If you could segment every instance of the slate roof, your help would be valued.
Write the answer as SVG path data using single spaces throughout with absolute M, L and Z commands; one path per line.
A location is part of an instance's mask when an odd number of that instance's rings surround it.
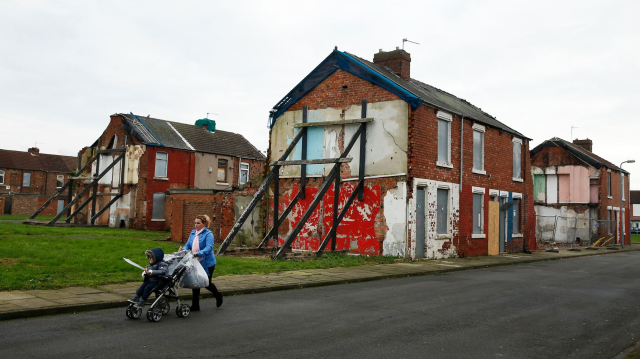
M 7 169 L 14 169 L 34 171 L 59 172 L 64 173 L 68 173 L 77 168 L 77 158 L 75 157 L 41 153 L 37 155 L 34 155 L 28 152 L 7 150 L 0 149 L 0 168 Z
M 382 87 L 397 95 L 402 99 L 408 102 L 414 109 L 421 104 L 425 103 L 431 106 L 456 115 L 462 115 L 467 119 L 471 119 L 489 126 L 496 128 L 523 138 L 530 139 L 471 103 L 452 94 L 435 87 L 414 79 L 404 80 L 388 68 L 374 63 L 347 52 L 342 52 L 335 50 L 324 60 L 280 101 L 276 104 L 271 112 L 270 123 L 271 128 L 275 121 L 284 111 L 320 83 L 331 74 L 339 69 L 346 71 Z
M 240 134 L 219 130 L 211 132 L 194 125 L 129 114 L 119 114 L 124 120 L 130 132 L 140 141 L 144 144 L 177 149 L 245 158 L 257 160 L 264 160 L 265 156 Z
M 621 169 L 617 166 L 581 146 L 557 137 L 547 140 L 540 144 L 530 151 L 530 156 L 533 157 L 545 147 L 560 147 L 564 148 L 577 157 L 583 160 L 597 169 L 599 169 L 604 166 L 610 169 L 620 171 Z M 622 169 L 622 172 L 629 174 L 626 170 Z

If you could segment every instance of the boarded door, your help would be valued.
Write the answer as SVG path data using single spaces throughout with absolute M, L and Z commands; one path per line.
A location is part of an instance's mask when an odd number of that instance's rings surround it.
M 488 214 L 489 218 L 488 229 L 488 255 L 498 255 L 500 251 L 499 236 L 499 217 L 500 213 L 499 208 L 499 203 L 494 201 L 489 201 Z
M 424 258 L 425 248 L 425 206 L 426 202 L 425 199 L 425 188 L 418 187 L 417 191 L 416 200 L 416 255 L 415 253 L 416 258 Z
M 12 197 L 5 197 L 4 204 L 4 214 L 10 215 L 12 210 Z

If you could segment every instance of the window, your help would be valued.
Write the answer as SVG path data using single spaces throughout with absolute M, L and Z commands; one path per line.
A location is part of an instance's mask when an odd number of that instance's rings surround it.
M 513 234 L 519 234 L 521 233 L 520 228 L 520 214 L 521 212 L 520 207 L 521 199 L 513 199 Z
M 483 213 L 482 209 L 483 205 L 483 193 L 473 193 L 473 229 L 472 234 L 483 234 Z
M 609 170 L 607 173 L 607 186 L 608 192 L 607 196 L 610 198 L 612 198 L 611 183 L 611 173 Z
M 154 193 L 153 196 L 152 219 L 153 220 L 165 220 L 165 205 L 166 197 L 165 193 Z
M 437 215 L 436 234 L 448 234 L 448 193 L 449 193 L 448 189 L 437 189 Z
M 521 167 L 522 141 L 519 139 L 515 138 L 511 141 L 513 141 L 513 180 L 522 181 L 521 171 Z
M 452 167 L 451 160 L 451 126 L 452 116 L 448 114 L 439 111 L 437 115 L 438 119 L 438 154 L 437 165 L 448 167 Z
M 0 184 L 4 184 L 5 175 L 5 171 L 4 170 L 0 170 Z
M 481 125 L 475 124 L 473 126 L 473 172 L 478 173 L 485 174 L 484 167 L 484 139 L 485 127 Z
M 239 183 L 240 185 L 244 184 L 248 182 L 249 174 L 249 164 L 247 163 L 241 163 L 240 166 L 240 174 Z
M 23 175 L 23 181 L 22 186 L 25 187 L 30 187 L 31 181 L 31 173 L 27 172 L 26 171 Z
M 218 182 L 226 183 L 227 181 L 227 160 L 218 160 L 218 164 L 217 181 Z
M 64 182 L 64 175 L 57 175 L 56 180 L 57 184 L 56 185 L 57 188 L 61 188 L 63 186 Z
M 613 232 L 612 231 L 613 224 L 612 223 L 612 210 L 608 210 L 607 213 L 607 223 L 608 233 L 610 236 Z
M 164 152 L 158 152 L 156 153 L 156 157 L 155 172 L 154 177 L 158 177 L 163 178 L 167 177 L 168 159 L 168 153 Z

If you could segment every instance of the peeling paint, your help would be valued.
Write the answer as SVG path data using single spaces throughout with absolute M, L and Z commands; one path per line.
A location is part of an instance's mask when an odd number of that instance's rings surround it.
M 384 198 L 384 215 L 387 226 L 389 229 L 386 233 L 383 245 L 383 255 L 387 255 L 403 257 L 406 255 L 406 194 L 406 182 L 398 182 L 397 187 L 388 191 Z

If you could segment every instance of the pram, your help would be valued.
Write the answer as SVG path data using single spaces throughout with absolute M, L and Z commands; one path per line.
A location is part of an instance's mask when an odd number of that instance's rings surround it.
M 179 317 L 187 317 L 190 313 L 191 308 L 190 305 L 181 303 L 178 293 L 178 287 L 183 277 L 188 275 L 192 266 L 189 265 L 189 261 L 193 256 L 184 254 L 187 252 L 179 252 L 166 256 L 165 261 L 169 263 L 168 276 L 160 276 L 160 282 L 153 291 L 155 294 L 155 299 L 151 305 L 147 310 L 146 316 L 149 321 L 158 322 L 162 317 L 170 312 L 170 305 L 168 300 L 173 298 L 177 300 L 176 315 Z M 126 316 L 130 319 L 138 319 L 142 314 L 143 308 L 136 307 L 132 302 L 126 309 Z

